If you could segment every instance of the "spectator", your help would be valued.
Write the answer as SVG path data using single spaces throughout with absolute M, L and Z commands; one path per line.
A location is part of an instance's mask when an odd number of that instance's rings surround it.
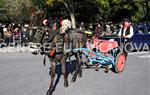
M 80 29 L 84 31 L 85 31 L 85 27 L 83 22 L 81 22 L 79 29 Z
M 7 31 L 7 27 L 8 29 L 9 24 L 8 25 L 7 23 L 3 29 L 3 30 L 4 35 Z
M 110 35 L 114 32 L 113 23 L 112 22 L 108 22 L 105 27 L 106 27 L 106 35 Z
M 21 33 L 19 28 L 17 26 L 14 30 L 13 37 L 13 44 L 14 42 L 16 47 L 17 44 L 21 44 Z
M 7 23 L 3 29 L 4 35 L 4 40 L 7 46 L 10 45 L 8 44 L 12 42 L 12 36 L 11 27 L 9 27 L 9 23 L 8 25 Z
M 107 23 L 106 26 L 106 34 L 109 35 L 110 33 L 111 32 L 110 27 Z
M 98 24 L 95 29 L 95 31 L 94 35 L 96 38 L 104 36 L 104 31 L 103 27 L 99 24 Z
M 121 26 L 120 30 L 118 34 L 119 37 L 130 38 L 133 36 L 133 28 L 131 24 L 130 20 L 126 19 L 125 18 Z

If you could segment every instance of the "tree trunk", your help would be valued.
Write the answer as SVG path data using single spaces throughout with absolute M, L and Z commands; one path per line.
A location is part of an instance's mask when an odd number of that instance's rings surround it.
M 72 28 L 76 28 L 75 20 L 75 16 L 74 13 L 70 13 L 71 20 L 72 24 Z
M 69 6 L 65 1 L 64 5 L 65 5 L 67 10 L 69 11 L 71 20 L 72 26 L 72 28 L 76 28 L 75 21 L 75 19 L 74 10 L 72 6 Z M 71 9 L 72 9 L 72 10 L 71 11 Z

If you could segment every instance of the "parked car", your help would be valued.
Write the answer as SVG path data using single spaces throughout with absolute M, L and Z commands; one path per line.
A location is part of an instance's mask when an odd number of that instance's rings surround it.
M 135 25 L 137 26 L 133 26 L 133 30 L 134 34 L 130 39 L 129 38 L 125 47 L 125 49 L 129 52 L 130 52 L 134 50 L 138 51 L 143 50 L 150 50 L 150 25 Z M 115 33 L 114 31 L 112 35 L 109 35 L 112 37 L 106 36 L 108 37 L 102 37 L 106 39 L 115 38 L 116 41 L 118 41 L 121 39 L 117 37 L 117 35 L 120 29 L 116 30 Z
M 130 43 L 128 48 L 129 50 L 130 51 L 135 50 L 139 51 L 140 50 L 148 50 L 150 47 L 150 25 L 137 25 L 139 26 L 134 26 L 134 34 L 132 38 L 130 39 L 129 40 Z

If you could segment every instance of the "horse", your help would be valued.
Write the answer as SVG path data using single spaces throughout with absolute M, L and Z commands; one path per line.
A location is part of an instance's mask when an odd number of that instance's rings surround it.
M 51 65 L 50 70 L 51 80 L 49 88 L 46 94 L 47 95 L 51 95 L 55 88 L 54 86 L 55 74 L 56 64 L 59 63 L 61 64 L 61 71 L 64 78 L 64 86 L 67 87 L 68 87 L 68 76 L 66 68 L 66 62 L 67 58 L 73 55 L 74 55 L 77 61 L 75 65 L 75 70 L 72 78 L 72 82 L 75 82 L 78 74 L 79 74 L 80 78 L 82 76 L 81 59 L 81 52 L 74 52 L 73 49 L 78 48 L 85 47 L 86 45 L 87 40 L 85 35 L 81 30 L 77 29 L 71 29 L 71 22 L 68 20 L 63 20 L 62 22 L 62 26 L 61 28 L 56 30 L 57 31 L 51 31 L 49 34 L 52 36 L 49 36 L 49 40 L 46 42 L 51 43 L 51 48 L 49 50 L 48 58 L 49 58 L 51 62 L 50 63 Z M 42 45 L 45 41 L 44 37 L 46 34 L 44 31 L 40 42 Z M 65 51 L 64 48 L 65 45 L 71 45 L 71 47 L 69 51 Z M 57 50 L 58 48 L 58 43 L 59 45 L 59 50 Z M 43 48 L 40 49 L 43 51 Z

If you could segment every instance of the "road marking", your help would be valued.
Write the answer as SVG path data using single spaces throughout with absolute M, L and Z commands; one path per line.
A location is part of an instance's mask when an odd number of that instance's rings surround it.
M 150 52 L 133 52 L 132 53 L 128 53 L 129 55 L 133 55 L 146 54 L 150 54 Z
M 139 55 L 141 56 L 136 56 L 139 58 L 150 58 L 150 55 Z

